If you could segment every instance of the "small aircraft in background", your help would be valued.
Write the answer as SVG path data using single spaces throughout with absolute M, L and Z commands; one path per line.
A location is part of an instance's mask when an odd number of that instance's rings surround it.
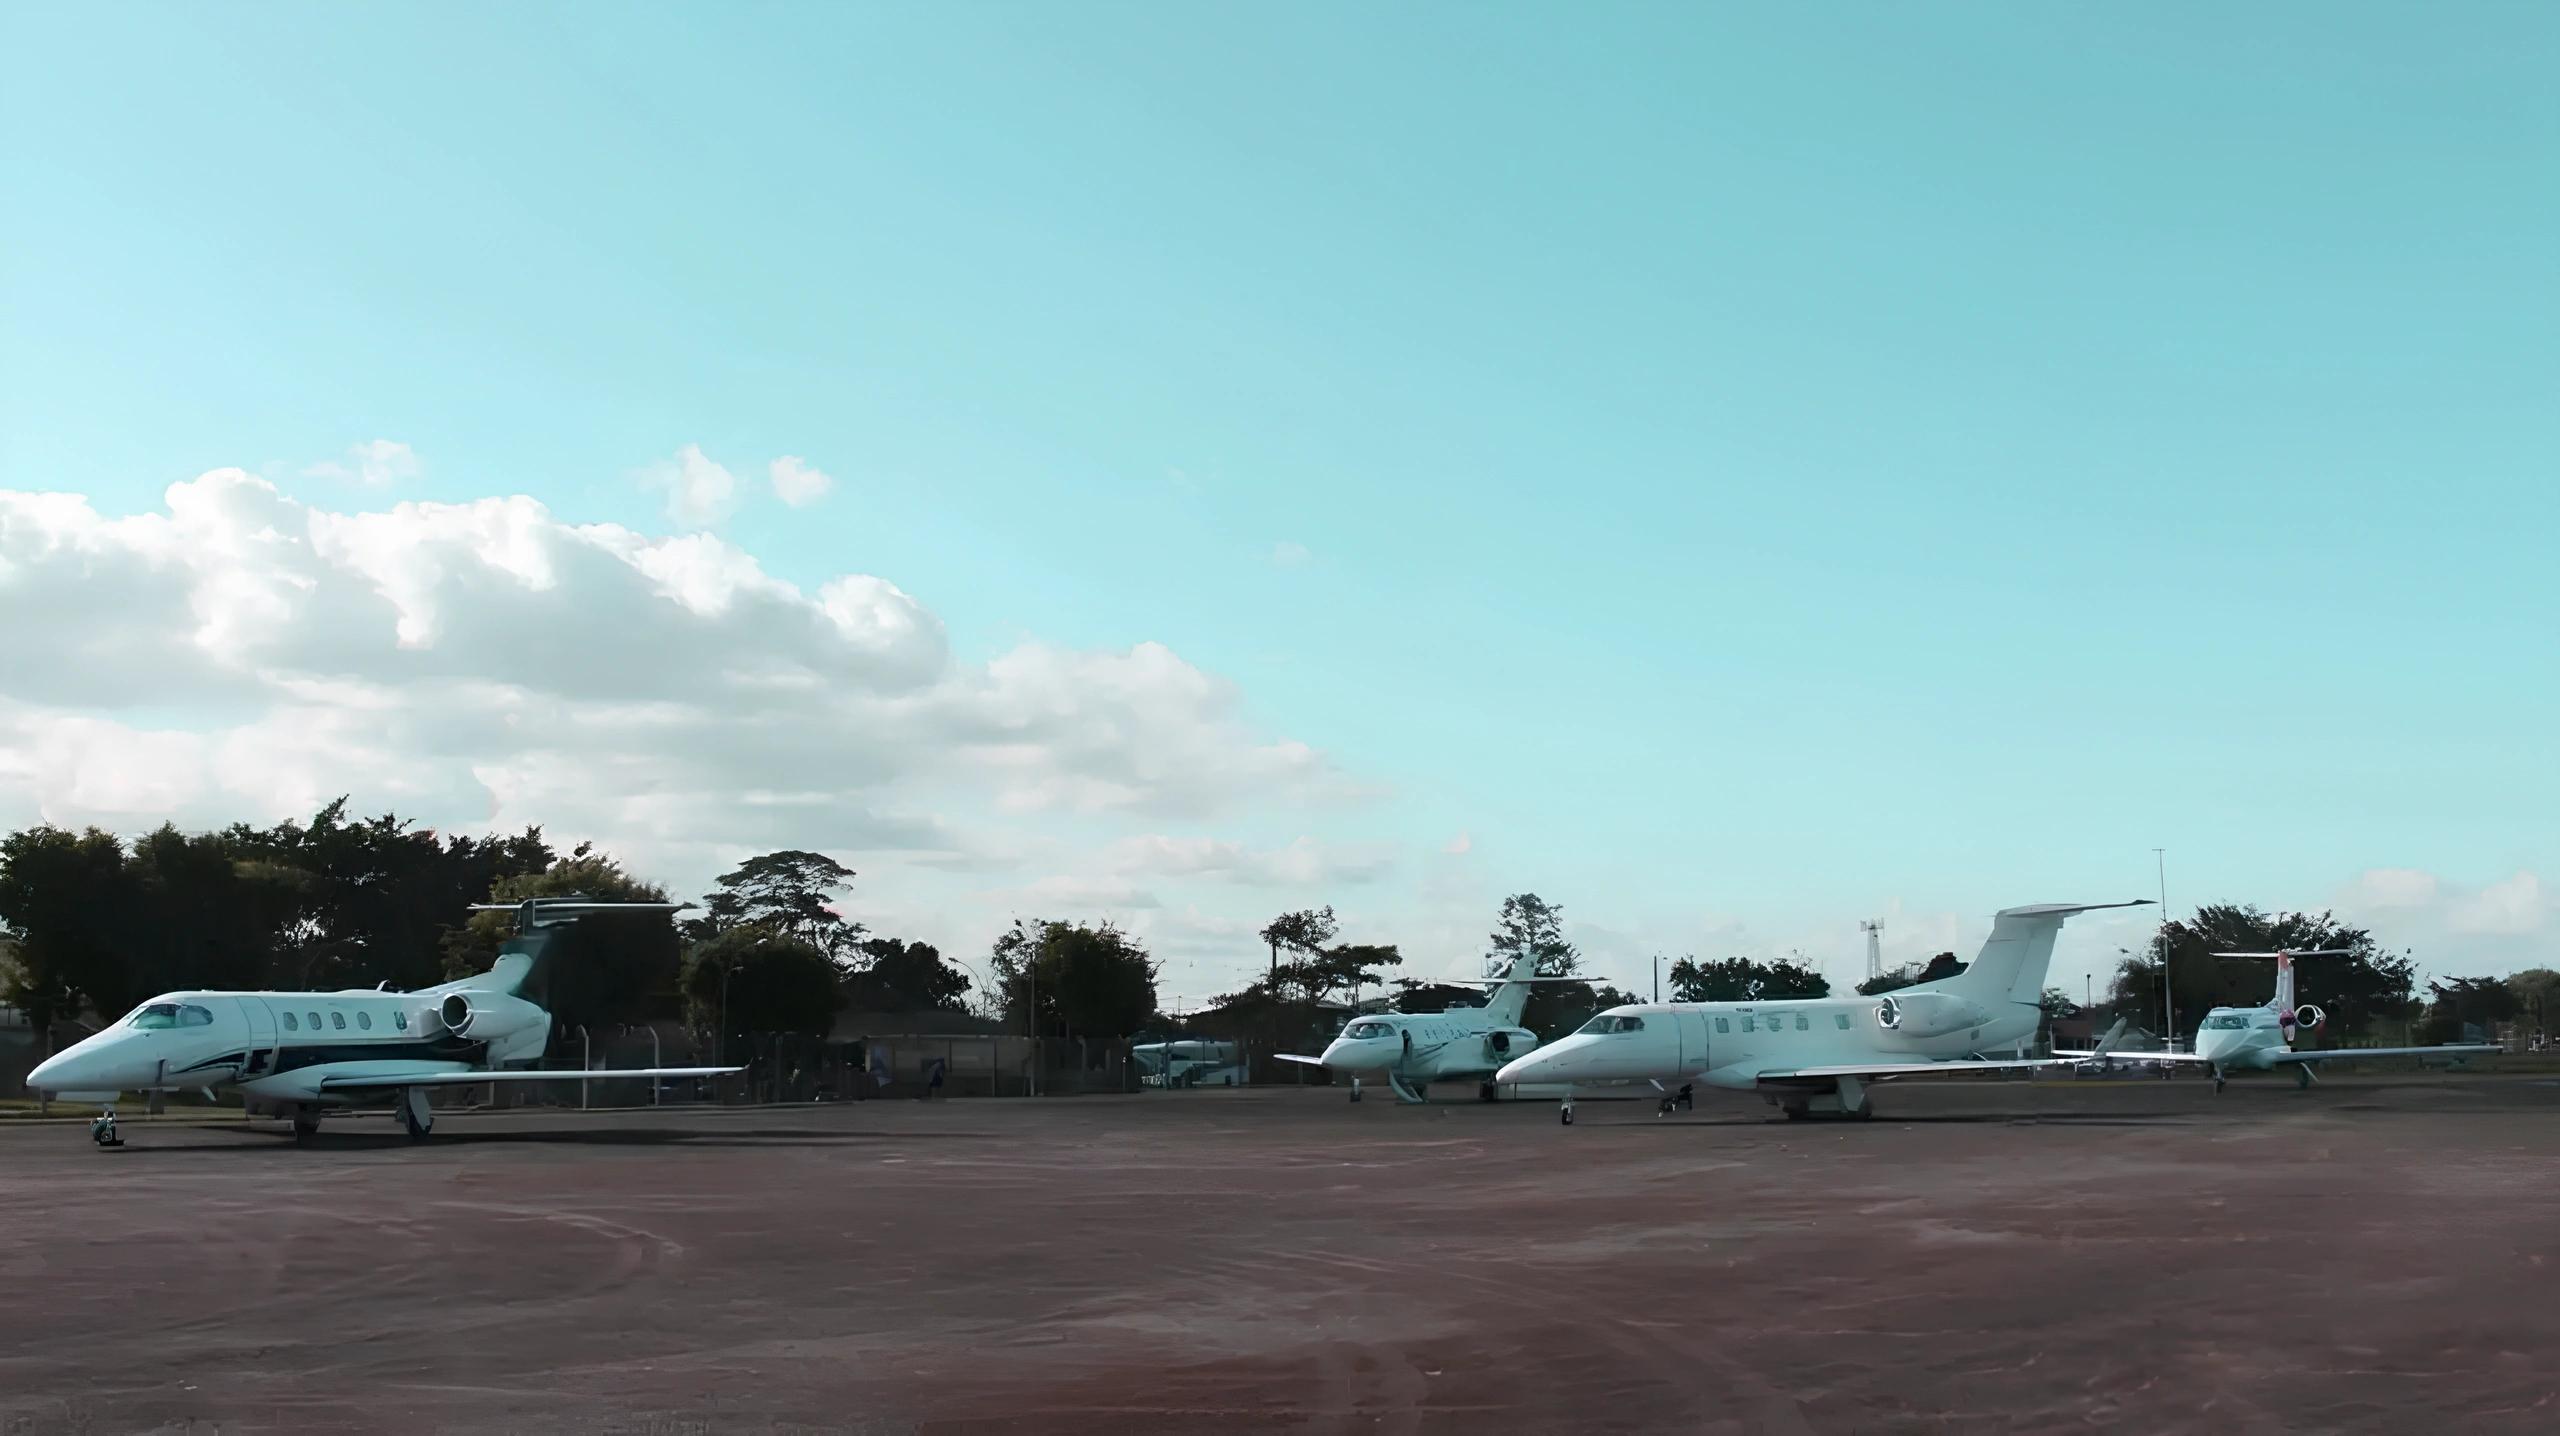
M 2217 952 L 2213 957 L 2274 959 L 2277 970 L 2275 993 L 2269 1002 L 2255 1008 L 2216 1007 L 2202 1020 L 2190 1052 L 2056 1052 L 2057 1057 L 2161 1063 L 2206 1064 L 2217 1092 L 2223 1090 L 2229 1070 L 2269 1071 L 2290 1065 L 2301 1088 L 2314 1084 L 2313 1065 L 2326 1060 L 2390 1057 L 2466 1057 L 2504 1051 L 2496 1044 L 2451 1044 L 2417 1047 L 2295 1050 L 2291 1045 L 2300 1033 L 2324 1028 L 2327 1014 L 2314 1004 L 2295 1005 L 2295 958 L 2350 954 L 2351 948 L 2268 952 Z
M 744 1070 L 738 1066 L 559 1071 L 501 1065 L 539 1061 L 549 1042 L 550 1012 L 521 995 L 557 933 L 586 914 L 605 911 L 680 911 L 693 904 L 590 901 L 582 898 L 540 898 L 517 904 L 474 904 L 471 911 L 512 911 L 515 925 L 488 972 L 408 993 L 361 989 L 332 992 L 174 992 L 149 999 L 124 1018 L 38 1065 L 26 1080 L 29 1089 L 59 1098 L 108 1103 L 92 1134 L 101 1146 L 118 1146 L 111 1103 L 124 1092 L 239 1089 L 251 1111 L 288 1111 L 298 1144 L 315 1138 L 323 1112 L 388 1102 L 413 1141 L 426 1139 L 433 1126 L 429 1089 L 503 1082 L 718 1076 Z
M 1274 1054 L 1279 1060 L 1338 1071 L 1350 1076 L 1350 1101 L 1362 1100 L 1361 1074 L 1380 1071 L 1401 1103 L 1423 1103 L 1423 1089 L 1433 1082 L 1477 1079 L 1481 1098 L 1491 1101 L 1496 1095 L 1495 1073 L 1507 1062 L 1538 1045 L 1536 1034 L 1519 1025 L 1533 983 L 1589 981 L 1586 977 L 1541 977 L 1534 975 L 1534 956 L 1525 952 L 1514 959 L 1506 975 L 1498 978 L 1448 979 L 1451 983 L 1484 983 L 1493 986 L 1484 1006 L 1451 1008 L 1438 1013 L 1383 1013 L 1355 1016 L 1320 1055 Z
M 2063 1064 L 2072 1059 L 2024 1057 L 2042 1022 L 2041 996 L 2056 937 L 2070 915 L 2108 908 L 2150 905 L 2141 900 L 2111 904 L 2053 904 L 2003 909 L 1975 960 L 1957 974 L 1871 998 L 1800 998 L 1723 1002 L 1624 1005 L 1597 1015 L 1575 1033 L 1509 1062 L 1495 1076 L 1497 1083 L 1565 1084 L 1561 1120 L 1573 1122 L 1571 1084 L 1690 1083 L 1759 1093 L 1794 1120 L 1818 1110 L 1863 1119 L 1873 1114 L 1866 1084 L 1919 1074 L 2026 1069 Z

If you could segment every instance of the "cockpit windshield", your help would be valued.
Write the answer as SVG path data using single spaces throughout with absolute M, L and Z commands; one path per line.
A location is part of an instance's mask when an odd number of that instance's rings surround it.
M 2209 1030 L 2240 1030 L 2248 1028 L 2249 1022 L 2246 1013 L 2217 1013 L 2209 1017 L 2203 1025 Z
M 156 1002 L 145 1005 L 134 1014 L 127 1025 L 133 1028 L 146 1030 L 212 1025 L 212 1013 L 203 1007 L 190 1004 Z
M 1342 1035 L 1346 1038 L 1356 1040 L 1377 1038 L 1390 1035 L 1394 1028 L 1388 1023 L 1364 1020 L 1355 1022 L 1348 1026 Z
M 1582 1034 L 1606 1034 L 1635 1032 L 1643 1029 L 1644 1023 L 1639 1016 L 1603 1014 L 1593 1018 L 1577 1031 Z

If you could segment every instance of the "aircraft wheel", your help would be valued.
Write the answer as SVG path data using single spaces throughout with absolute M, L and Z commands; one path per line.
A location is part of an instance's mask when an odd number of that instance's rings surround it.
M 1786 1120 L 1793 1122 L 1806 1120 L 1809 1114 L 1806 1107 L 1796 1104 L 1788 1104 L 1782 1108 Z
M 1498 1089 L 1496 1083 L 1489 1081 L 1480 1083 L 1479 1094 L 1480 1100 L 1486 1102 L 1493 1102 L 1498 1100 Z
M 432 1130 L 433 1117 L 423 1090 L 415 1088 L 402 1089 L 398 1102 L 398 1113 L 409 1140 L 419 1142 L 426 1140 Z
M 1566 1125 L 1573 1125 L 1575 1119 L 1572 1106 L 1566 1106 L 1561 1109 L 1561 1124 Z
M 314 1142 L 319 1131 L 320 1117 L 317 1110 L 297 1109 L 293 1117 L 293 1126 L 295 1141 L 298 1146 L 308 1146 Z

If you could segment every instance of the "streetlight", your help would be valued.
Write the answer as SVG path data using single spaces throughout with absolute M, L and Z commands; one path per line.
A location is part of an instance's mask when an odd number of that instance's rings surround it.
M 2165 858 L 2163 848 L 2154 848 L 2159 884 L 2159 906 L 2160 918 L 2158 946 L 2162 969 L 2165 1049 L 2174 1051 L 2176 1027 L 2171 993 L 2170 954 L 2166 931 L 2168 916 L 2165 885 Z

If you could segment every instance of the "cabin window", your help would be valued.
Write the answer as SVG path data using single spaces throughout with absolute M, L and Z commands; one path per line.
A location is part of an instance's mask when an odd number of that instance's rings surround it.
M 1719 1033 L 1729 1033 L 1730 1029 L 1728 1019 L 1720 1016 L 1715 1019 L 1715 1030 Z
M 369 1013 L 360 1010 L 357 1015 L 357 1022 L 360 1029 L 370 1030 L 372 1025 Z
M 1749 1033 L 1755 1031 L 1754 1019 L 1747 1015 L 1741 1018 L 1742 1032 Z
M 1845 1031 L 1851 1028 L 1850 1018 L 1845 1013 L 1835 1013 L 1835 1021 L 1838 1028 Z
M 289 1031 L 299 1030 L 296 1015 L 289 1011 L 281 1013 L 284 1030 Z
M 346 1026 L 345 1015 L 341 1012 L 333 1010 L 330 1014 L 332 1025 L 335 1029 L 343 1030 Z
M 309 1011 L 305 1014 L 309 1027 L 317 1032 L 322 1026 L 320 1014 L 315 1010 Z
M 1795 1026 L 1798 1031 L 1809 1031 L 1809 1020 L 1804 1014 L 1798 1014 L 1795 1018 Z

